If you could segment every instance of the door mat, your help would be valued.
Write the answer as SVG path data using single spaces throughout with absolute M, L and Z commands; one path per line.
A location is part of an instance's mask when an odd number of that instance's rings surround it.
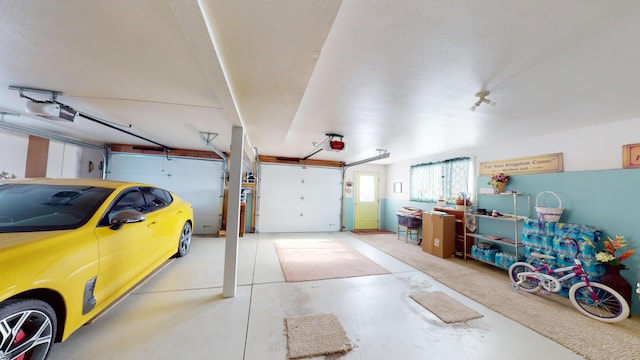
M 352 230 L 352 233 L 357 234 L 396 234 L 392 231 L 386 230 Z
M 470 308 L 444 293 L 439 291 L 410 295 L 412 299 L 446 323 L 461 322 L 482 317 L 483 315 Z
M 346 244 L 331 240 L 278 240 L 274 242 L 283 273 L 286 281 L 291 282 L 331 279 L 375 275 L 388 274 L 389 271 Z
M 350 340 L 335 314 L 312 314 L 300 316 L 284 318 L 287 339 L 288 359 L 298 359 L 326 355 L 346 353 L 353 348 Z

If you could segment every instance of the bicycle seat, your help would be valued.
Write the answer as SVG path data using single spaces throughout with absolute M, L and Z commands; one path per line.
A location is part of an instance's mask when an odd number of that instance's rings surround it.
M 542 259 L 555 259 L 555 257 L 553 256 L 548 255 L 540 253 L 532 252 L 531 255 L 532 256 Z

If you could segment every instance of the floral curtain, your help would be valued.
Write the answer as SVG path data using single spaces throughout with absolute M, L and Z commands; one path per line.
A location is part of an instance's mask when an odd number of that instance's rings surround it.
M 467 157 L 445 160 L 445 161 L 421 164 L 411 166 L 410 193 L 410 200 L 414 201 L 435 202 L 440 199 L 450 199 L 454 198 L 461 192 L 469 193 L 469 177 L 471 173 L 471 160 Z

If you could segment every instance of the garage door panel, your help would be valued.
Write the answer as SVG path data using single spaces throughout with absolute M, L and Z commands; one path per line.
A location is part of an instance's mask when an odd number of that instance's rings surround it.
M 342 179 L 342 173 L 340 169 L 330 168 L 312 167 L 308 167 L 302 170 L 303 175 L 305 184 L 313 186 L 332 186 L 336 185 L 340 186 Z
M 261 197 L 284 197 L 299 198 L 303 188 L 302 176 L 301 169 L 298 167 L 279 165 L 274 165 L 270 166 L 264 166 L 261 168 L 260 179 L 261 183 L 260 194 Z M 268 186 L 264 186 L 264 184 L 268 184 Z
M 341 211 L 342 172 L 340 168 L 306 167 L 295 165 L 261 164 L 259 176 L 260 186 L 260 192 L 258 218 L 258 232 L 309 232 L 340 231 Z
M 168 159 L 162 156 L 137 155 L 120 153 L 114 153 L 110 157 L 108 179 L 148 183 L 171 191 L 192 204 L 194 211 L 194 234 L 215 234 L 219 231 L 220 220 L 219 211 L 221 199 L 223 165 L 222 161 L 215 161 L 200 159 L 192 159 L 175 157 Z

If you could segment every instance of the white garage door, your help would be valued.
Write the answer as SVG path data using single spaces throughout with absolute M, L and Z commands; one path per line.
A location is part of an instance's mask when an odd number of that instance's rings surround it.
M 339 231 L 341 226 L 342 182 L 342 170 L 338 168 L 316 167 L 294 165 L 260 164 L 259 185 L 258 232 L 314 232 Z
M 169 158 L 162 156 L 140 155 L 120 153 L 112 153 L 107 174 L 107 179 L 142 182 L 158 186 L 171 191 L 192 204 L 194 211 L 194 234 L 215 234 L 219 231 L 220 221 L 219 213 L 220 209 L 223 174 L 223 162 L 218 160 L 196 159 L 173 157 Z

